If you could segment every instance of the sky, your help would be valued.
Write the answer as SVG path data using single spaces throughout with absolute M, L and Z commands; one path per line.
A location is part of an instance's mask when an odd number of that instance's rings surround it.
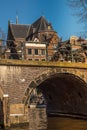
M 3 32 L 7 35 L 8 27 L 8 21 L 10 20 L 11 23 L 15 23 L 16 21 L 16 16 L 18 16 L 19 22 L 19 24 L 31 24 L 35 21 L 42 16 L 44 16 L 47 20 L 47 21 L 51 23 L 54 29 L 58 34 L 58 36 L 62 38 L 62 40 L 66 40 L 70 38 L 70 36 L 74 35 L 76 36 L 80 36 L 82 31 L 84 30 L 82 24 L 78 22 L 78 18 L 75 16 L 73 16 L 73 10 L 68 6 L 67 1 L 68 0 L 0 0 L 0 27 Z

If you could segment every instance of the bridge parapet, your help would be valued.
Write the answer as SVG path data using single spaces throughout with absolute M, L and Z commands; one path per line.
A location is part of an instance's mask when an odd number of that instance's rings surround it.
M 87 69 L 87 63 L 85 63 L 77 62 L 79 63 L 75 62 L 62 62 L 56 61 L 58 62 L 44 61 L 33 61 L 23 60 L 19 60 L 5 59 L 1 59 L 0 61 L 0 65 L 13 66 L 23 66 L 38 67 L 53 67 L 54 69 L 54 67 L 69 68 L 74 68 L 81 69 L 81 68 L 83 69 Z

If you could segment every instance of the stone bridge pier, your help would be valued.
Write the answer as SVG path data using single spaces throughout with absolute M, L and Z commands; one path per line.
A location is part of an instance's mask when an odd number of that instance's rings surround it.
M 13 125 L 21 123 L 29 123 L 28 111 L 30 110 L 28 108 L 30 96 L 34 89 L 39 89 L 43 94 L 45 98 L 47 106 L 46 108 L 47 110 L 47 114 L 52 116 L 57 115 L 72 116 L 76 117 L 87 118 L 87 64 L 79 63 L 70 63 L 50 62 L 39 62 L 21 61 L 10 60 L 8 61 L 2 62 L 0 66 L 0 100 L 1 100 L 0 104 L 0 108 L 2 108 L 4 125 L 7 126 Z

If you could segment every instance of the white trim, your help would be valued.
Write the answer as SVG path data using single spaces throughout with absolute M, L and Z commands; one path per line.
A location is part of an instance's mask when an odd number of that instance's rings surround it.
M 28 47 L 32 47 L 30 46 L 37 47 L 46 47 L 46 44 L 40 44 L 30 43 L 26 43 L 25 46 Z
M 10 116 L 23 116 L 25 114 L 10 114 Z
M 8 94 L 4 94 L 3 97 L 9 97 Z

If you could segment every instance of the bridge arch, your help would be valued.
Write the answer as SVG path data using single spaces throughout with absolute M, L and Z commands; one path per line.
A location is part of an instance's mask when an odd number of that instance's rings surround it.
M 64 114 L 69 115 L 78 115 L 82 116 L 87 115 L 87 85 L 85 81 L 84 80 L 84 76 L 83 79 L 81 75 L 78 76 L 78 73 L 76 71 L 73 73 L 69 71 L 63 71 L 63 70 L 59 72 L 52 70 L 54 71 L 49 71 L 49 73 L 43 73 L 43 74 L 39 76 L 30 83 L 29 87 L 30 91 L 32 88 L 32 91 L 37 87 L 43 94 L 47 103 L 47 113 L 49 114 L 60 115 Z

